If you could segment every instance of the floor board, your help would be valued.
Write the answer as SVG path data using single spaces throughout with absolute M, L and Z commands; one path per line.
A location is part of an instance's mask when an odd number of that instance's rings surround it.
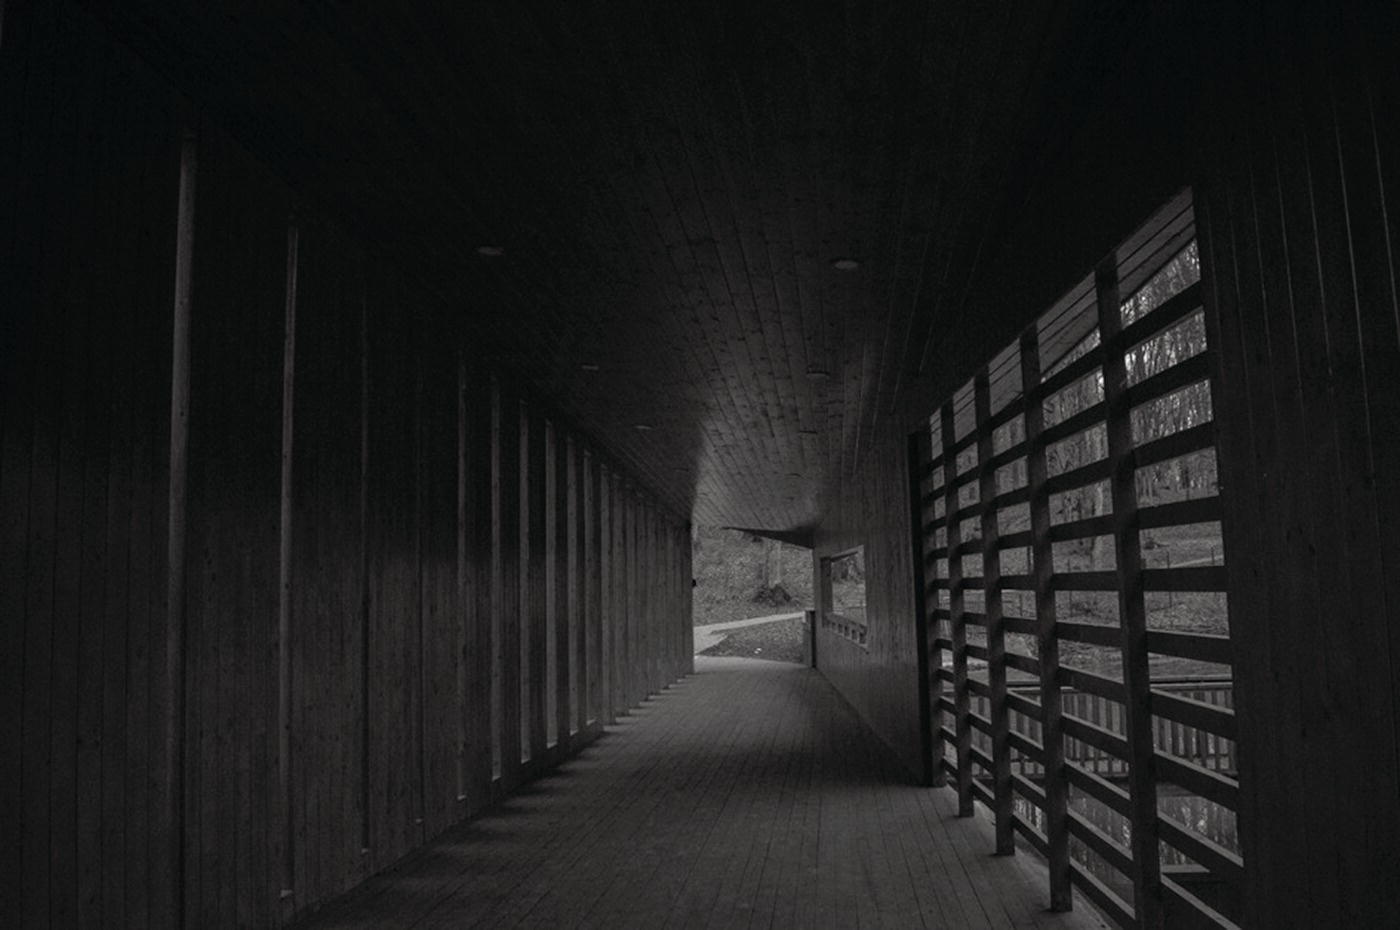
M 1069 915 L 1047 913 L 1045 868 L 1032 853 L 993 858 L 991 828 L 983 818 L 958 819 L 951 791 L 916 787 L 819 674 L 797 666 L 756 660 L 698 657 L 695 674 L 645 702 L 575 759 L 332 904 L 303 924 L 308 930 L 567 927 L 708 928 L 1099 928 L 1107 926 L 1087 908 Z

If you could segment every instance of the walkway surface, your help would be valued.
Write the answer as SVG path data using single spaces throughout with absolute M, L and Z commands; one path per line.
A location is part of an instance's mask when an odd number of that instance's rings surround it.
M 803 667 L 755 660 L 699 657 L 696 674 L 649 700 L 571 762 L 323 910 L 309 926 L 317 928 L 789 928 L 1102 928 L 1104 924 L 1087 911 L 1070 915 L 1047 913 L 1045 869 L 1032 854 L 993 858 L 991 827 L 981 818 L 957 819 L 951 791 L 914 787 L 819 674 Z
M 694 653 L 697 655 L 721 641 L 733 630 L 768 623 L 802 617 L 803 612 L 791 612 L 787 613 L 750 618 L 693 627 Z

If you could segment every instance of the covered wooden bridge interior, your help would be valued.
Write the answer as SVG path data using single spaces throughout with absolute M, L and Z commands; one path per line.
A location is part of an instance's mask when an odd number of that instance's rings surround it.
M 92 3 L 0 2 L 0 689 L 0 926 L 277 926 L 344 915 L 358 885 L 477 823 L 475 863 L 549 847 L 554 813 L 507 817 L 509 798 L 606 799 L 619 839 L 580 866 L 606 889 L 584 912 L 530 911 L 521 890 L 460 867 L 455 885 L 492 903 L 458 924 L 1071 926 L 1050 910 L 1132 927 L 1400 927 L 1400 163 L 1400 38 L 1394 6 L 1092 3 L 592 4 Z M 663 849 L 625 802 L 719 817 L 709 789 L 666 768 L 696 759 L 660 735 L 702 693 L 723 713 L 770 686 L 712 667 L 691 678 L 691 523 L 741 527 L 813 549 L 815 570 L 859 549 L 867 567 L 862 615 L 818 605 L 815 671 L 797 672 L 768 746 L 797 735 L 873 775 L 782 781 L 794 807 L 826 784 L 857 832 L 859 799 L 879 799 L 876 839 L 802 859 L 811 822 L 794 818 L 784 835 L 813 879 L 769 886 L 761 913 L 683 895 L 668 918 L 665 882 L 614 883 L 606 863 Z M 756 812 L 776 762 L 713 763 Z M 885 911 L 865 899 L 896 866 L 925 906 Z M 1215 542 L 1164 562 L 1160 542 L 1195 527 Z M 1210 623 L 1168 623 L 1182 603 L 1215 604 Z M 615 895 L 644 886 L 648 912 L 625 912 Z M 993 852 L 1022 869 L 987 886 Z M 930 824 L 913 847 L 891 838 L 914 821 Z M 442 899 L 428 868 L 405 886 Z

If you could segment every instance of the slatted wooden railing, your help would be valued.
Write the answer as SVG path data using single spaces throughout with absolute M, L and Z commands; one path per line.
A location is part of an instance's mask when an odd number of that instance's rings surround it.
M 964 816 L 984 804 L 996 822 L 996 853 L 1011 853 L 1015 834 L 1049 859 L 1050 906 L 1068 910 L 1074 887 L 1123 927 L 1232 926 L 1238 915 L 1224 912 L 1175 880 L 1184 861 L 1221 883 L 1238 886 L 1245 866 L 1239 854 L 1158 809 L 1158 793 L 1199 797 L 1232 818 L 1239 789 L 1234 773 L 1235 715 L 1221 691 L 1181 686 L 1181 673 L 1229 677 L 1231 654 L 1224 613 L 1225 570 L 1219 545 L 1220 497 L 1213 477 L 1215 429 L 1209 404 L 1215 369 L 1197 277 L 1189 194 L 1182 195 L 946 402 L 911 444 L 921 583 L 931 751 L 936 780 L 950 779 Z M 1087 805 L 1126 817 L 1126 836 L 1110 836 L 1080 812 Z M 1161 568 L 1159 536 L 1210 554 Z M 1174 865 L 1164 875 L 1163 848 Z

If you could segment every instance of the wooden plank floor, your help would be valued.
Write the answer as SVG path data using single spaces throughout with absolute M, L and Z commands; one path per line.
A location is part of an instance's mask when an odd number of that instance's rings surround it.
M 319 912 L 305 926 L 317 928 L 559 927 L 1100 928 L 1106 925 L 1088 910 L 1069 915 L 1047 913 L 1045 872 L 1033 853 L 993 858 L 990 825 L 981 818 L 957 819 L 951 791 L 914 787 L 819 674 L 798 666 L 753 660 L 697 657 L 695 674 L 644 703 L 577 758 Z

